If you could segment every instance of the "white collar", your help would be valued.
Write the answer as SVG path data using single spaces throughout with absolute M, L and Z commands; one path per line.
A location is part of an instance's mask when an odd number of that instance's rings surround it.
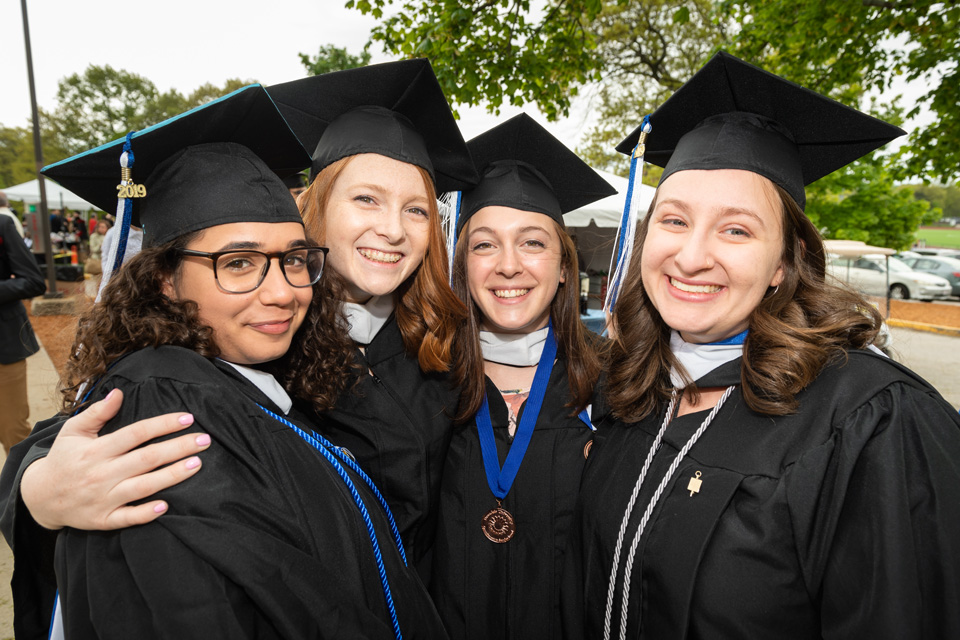
M 293 403 L 289 396 L 273 375 L 268 373 L 223 360 L 235 369 L 253 384 L 277 406 L 285 415 L 289 413 Z
M 373 297 L 364 304 L 346 302 L 343 307 L 348 320 L 350 337 L 357 343 L 364 345 L 369 345 L 394 311 L 394 300 L 392 294 L 381 296 Z
M 694 382 L 720 366 L 741 356 L 743 351 L 743 344 L 699 344 L 685 342 L 677 331 L 673 329 L 671 333 L 670 344 L 671 350 L 679 361 L 682 367 Z M 670 373 L 673 385 L 678 388 L 686 386 L 679 372 L 672 368 Z
M 513 366 L 533 366 L 538 365 L 550 327 L 546 327 L 528 334 L 504 334 L 485 331 L 479 331 L 482 352 L 484 360 Z

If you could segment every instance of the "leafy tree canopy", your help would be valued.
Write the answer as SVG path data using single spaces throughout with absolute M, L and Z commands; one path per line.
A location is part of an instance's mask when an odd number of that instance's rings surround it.
M 318 54 L 312 58 L 306 54 L 300 53 L 299 55 L 301 62 L 309 75 L 319 75 L 327 72 L 344 70 L 364 66 L 370 63 L 371 55 L 367 50 L 362 51 L 360 55 L 349 54 L 346 48 L 340 48 L 333 45 L 324 45 L 319 48 Z

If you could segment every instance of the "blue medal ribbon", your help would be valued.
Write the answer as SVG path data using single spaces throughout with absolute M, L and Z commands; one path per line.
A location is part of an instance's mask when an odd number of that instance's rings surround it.
M 505 498 L 511 488 L 530 442 L 546 393 L 547 387 L 557 353 L 557 344 L 553 333 L 552 320 L 548 324 L 549 330 L 526 404 L 516 435 L 501 470 L 499 463 L 490 413 L 486 394 L 476 417 L 476 421 L 484 465 L 489 487 L 498 500 Z

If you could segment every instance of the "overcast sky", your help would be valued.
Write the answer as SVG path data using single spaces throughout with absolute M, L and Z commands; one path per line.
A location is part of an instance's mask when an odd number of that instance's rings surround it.
M 158 2 L 103 0 L 26 0 L 38 105 L 50 111 L 56 107 L 57 81 L 72 74 L 81 73 L 90 65 L 108 65 L 151 79 L 161 92 L 174 88 L 186 95 L 206 82 L 221 86 L 230 78 L 250 79 L 269 85 L 302 77 L 306 74 L 297 54 L 315 55 L 321 45 L 332 44 L 359 54 L 376 20 L 344 7 L 344 0 L 170 0 Z M 31 110 L 20 0 L 0 1 L 0 21 L 4 35 L 0 71 L 3 83 L 0 93 L 0 125 L 27 127 Z M 501 119 L 517 114 L 520 109 L 504 108 L 499 119 L 480 109 L 460 109 L 462 134 L 468 139 L 495 125 Z M 577 145 L 587 126 L 581 116 L 563 122 L 550 124 L 533 109 L 527 110 L 571 148 Z M 373 51 L 375 63 L 390 60 L 377 51 Z

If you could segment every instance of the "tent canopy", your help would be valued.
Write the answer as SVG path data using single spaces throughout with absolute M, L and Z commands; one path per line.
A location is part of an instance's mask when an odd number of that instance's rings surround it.
M 97 207 L 57 184 L 49 180 L 44 180 L 48 206 L 51 209 L 60 209 L 67 208 L 78 210 L 98 209 Z M 0 188 L 7 195 L 8 199 L 22 201 L 27 204 L 35 204 L 40 202 L 39 180 L 35 179 L 27 182 L 9 187 Z
M 618 193 L 607 197 L 570 212 L 564 215 L 564 222 L 567 227 L 588 227 L 592 219 L 597 227 L 604 228 L 618 228 L 624 208 L 628 183 L 628 179 L 600 170 L 594 170 L 616 189 Z M 642 216 L 647 212 L 656 188 L 640 184 L 640 201 Z
M 897 253 L 894 249 L 872 246 L 860 241 L 842 240 L 825 240 L 824 243 L 827 253 L 840 257 L 847 258 L 855 258 L 867 255 L 883 255 L 888 256 Z

